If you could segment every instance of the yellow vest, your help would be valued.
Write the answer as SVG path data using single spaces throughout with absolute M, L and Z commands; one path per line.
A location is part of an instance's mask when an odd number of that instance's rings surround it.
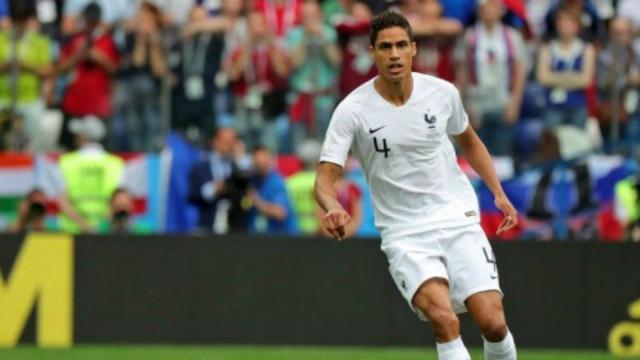
M 636 179 L 632 177 L 621 181 L 616 184 L 615 189 L 615 195 L 617 200 L 621 203 L 628 215 L 630 221 L 633 222 L 640 220 L 640 195 L 636 189 Z
M 104 221 L 108 215 L 110 198 L 119 185 L 124 168 L 124 161 L 118 157 L 107 153 L 100 155 L 87 155 L 76 151 L 62 156 L 59 163 L 64 180 L 66 184 L 67 194 L 71 203 L 79 214 L 94 228 L 98 229 L 100 223 Z M 60 220 L 61 230 L 72 233 L 80 232 L 78 225 L 63 215 Z
M 286 181 L 286 186 L 290 195 L 292 206 L 297 217 L 300 230 L 305 234 L 313 234 L 317 233 L 320 225 L 317 218 L 316 211 L 317 206 L 314 197 L 314 186 L 316 174 L 314 171 L 302 171 L 289 177 Z

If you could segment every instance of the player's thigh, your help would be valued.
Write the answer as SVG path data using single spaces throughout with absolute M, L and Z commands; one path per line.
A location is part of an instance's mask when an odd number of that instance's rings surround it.
M 447 279 L 435 277 L 427 280 L 422 283 L 412 298 L 412 304 L 431 322 L 446 325 L 446 323 L 455 321 L 456 316 L 450 301 L 449 286 Z
M 428 320 L 419 307 L 416 307 L 413 301 L 424 283 L 431 279 L 440 279 L 445 286 L 436 294 L 448 294 L 448 278 L 446 266 L 443 262 L 444 255 L 438 241 L 430 239 L 429 234 L 422 234 L 403 238 L 396 241 L 383 241 L 382 250 L 386 255 L 389 262 L 389 271 L 398 289 L 405 299 L 411 308 L 418 316 L 422 320 Z M 439 298 L 444 295 L 435 295 Z M 432 286 L 428 286 L 427 289 L 431 289 Z M 428 294 L 432 290 L 427 290 Z

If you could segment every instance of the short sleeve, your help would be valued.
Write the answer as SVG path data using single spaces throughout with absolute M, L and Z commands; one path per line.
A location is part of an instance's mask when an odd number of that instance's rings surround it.
M 450 90 L 451 116 L 448 121 L 447 126 L 447 133 L 450 135 L 458 135 L 464 132 L 468 128 L 469 124 L 468 116 L 464 109 L 460 95 L 458 91 L 455 87 L 451 86 Z
M 343 101 L 336 109 L 331 119 L 322 148 L 320 159 L 321 162 L 330 162 L 344 167 L 355 134 L 356 124 L 356 115 L 354 110 L 349 103 Z

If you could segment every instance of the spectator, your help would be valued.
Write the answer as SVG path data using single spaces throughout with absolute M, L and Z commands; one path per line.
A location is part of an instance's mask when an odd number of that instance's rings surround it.
M 33 6 L 27 2 L 21 1 L 14 1 L 11 10 L 11 24 L 9 29 L 0 31 L 0 109 L 7 110 L 10 115 L 16 114 L 24 120 L 24 128 L 29 144 L 29 151 L 41 151 L 46 150 L 46 137 L 50 135 L 43 133 L 41 121 L 45 106 L 42 96 L 43 80 L 51 74 L 51 44 L 48 38 L 29 26 L 35 15 Z
M 596 42 L 604 39 L 605 31 L 604 24 L 596 8 L 591 0 L 558 0 L 549 10 L 545 18 L 546 28 L 546 38 L 551 39 L 560 37 L 557 18 L 559 11 L 571 14 L 574 18 L 578 19 L 579 28 L 578 29 L 578 34 L 584 41 L 591 42 Z
M 110 34 L 99 27 L 101 16 L 101 8 L 95 3 L 90 3 L 83 11 L 84 27 L 82 31 L 74 36 L 64 45 L 57 71 L 62 74 L 71 73 L 69 81 L 62 102 L 62 109 L 65 115 L 60 142 L 64 147 L 73 148 L 73 140 L 67 125 L 70 118 L 91 115 L 97 116 L 107 122 L 112 114 L 112 101 L 111 96 L 112 76 L 117 72 L 119 60 L 118 52 Z
M 229 79 L 233 84 L 235 100 L 235 126 L 241 136 L 250 148 L 260 142 L 274 152 L 278 149 L 278 143 L 277 121 L 285 111 L 286 77 L 288 73 L 288 65 L 283 49 L 275 43 L 275 39 L 270 33 L 263 14 L 253 10 L 248 16 L 248 30 L 249 37 L 245 43 L 232 50 L 225 62 L 225 70 Z
M 513 141 L 515 124 L 518 120 L 526 78 L 526 52 L 522 38 L 517 31 L 500 23 L 504 8 L 500 0 L 482 0 L 478 7 L 478 23 L 466 32 L 458 52 L 459 62 L 460 85 L 467 104 L 467 109 L 473 124 L 480 129 L 479 133 L 491 154 L 503 156 L 513 155 Z
M 259 146 L 253 150 L 253 160 L 255 172 L 251 182 L 250 197 L 253 205 L 249 216 L 249 228 L 251 232 L 269 234 L 293 234 L 297 233 L 297 225 L 295 217 L 285 185 L 284 179 L 274 168 L 273 154 L 267 148 Z
M 585 129 L 587 117 L 585 89 L 590 86 L 594 78 L 595 60 L 595 51 L 592 45 L 581 40 L 578 36 L 581 25 L 579 15 L 569 9 L 561 8 L 556 11 L 555 23 L 558 35 L 541 48 L 538 59 L 537 70 L 537 80 L 545 89 L 546 106 L 543 113 L 546 126 L 552 128 L 564 124 L 572 125 L 581 129 Z
M 189 179 L 189 201 L 197 207 L 199 211 L 198 227 L 200 231 L 222 233 L 242 231 L 246 229 L 246 214 L 242 206 L 242 200 L 245 198 L 248 184 L 248 174 L 236 158 L 242 156 L 237 154 L 237 138 L 235 130 L 228 128 L 221 128 L 216 131 L 211 140 L 211 150 L 207 155 L 206 159 L 193 167 L 190 172 Z
M 413 62 L 415 71 L 436 76 L 451 82 L 454 82 L 454 62 L 453 55 L 454 45 L 454 40 L 462 31 L 461 23 L 455 20 L 442 17 L 442 6 L 438 0 L 421 0 L 416 10 L 417 12 L 410 22 L 414 33 L 414 37 L 417 44 L 417 55 Z
M 317 218 L 318 207 L 314 198 L 314 188 L 316 173 L 315 168 L 319 160 L 321 145 L 316 139 L 308 139 L 301 143 L 296 150 L 296 154 L 303 164 L 303 169 L 287 178 L 286 183 L 287 190 L 290 195 L 293 210 L 298 221 L 300 231 L 304 234 L 319 234 L 320 223 Z
M 216 125 L 213 108 L 215 93 L 215 86 L 214 79 L 220 65 L 223 42 L 223 35 L 205 28 L 201 29 L 197 27 L 208 22 L 208 14 L 205 8 L 201 6 L 194 6 L 191 12 L 187 26 L 192 26 L 195 30 L 185 33 L 185 37 L 172 52 L 180 61 L 172 64 L 172 69 L 175 79 L 172 95 L 172 128 L 186 132 L 188 138 L 197 143 L 202 143 L 213 131 Z
M 263 14 L 266 24 L 266 28 L 273 30 L 273 35 L 277 41 L 283 40 L 289 30 L 293 27 L 300 24 L 302 16 L 301 6 L 302 4 L 302 0 L 255 0 L 255 10 Z
M 133 198 L 127 190 L 123 188 L 118 188 L 113 193 L 110 199 L 109 218 L 109 232 L 120 233 L 128 233 L 132 231 L 132 217 L 134 209 L 134 203 Z
M 130 151 L 142 151 L 147 152 L 160 149 L 162 145 L 163 127 L 163 120 L 160 101 L 162 81 L 168 73 L 166 54 L 161 31 L 161 14 L 158 8 L 148 2 L 143 2 L 140 7 L 134 31 L 127 34 L 125 47 L 121 53 L 122 58 L 117 92 L 118 100 L 118 118 L 124 122 L 126 131 L 125 138 L 129 145 L 126 149 Z
M 337 31 L 340 46 L 343 54 L 341 64 L 339 79 L 339 94 L 341 99 L 362 84 L 372 78 L 377 74 L 377 70 L 369 53 L 369 26 L 372 16 L 372 11 L 368 4 L 363 0 L 343 0 L 343 6 L 346 10 L 345 16 L 335 18 L 334 25 Z
M 596 78 L 598 104 L 597 109 L 597 114 L 604 135 L 612 140 L 614 146 L 621 139 L 632 141 L 640 141 L 640 124 L 636 124 L 637 120 L 631 117 L 637 108 L 637 99 L 635 107 L 627 109 L 625 99 L 631 98 L 634 90 L 630 81 L 633 77 L 633 72 L 637 70 L 636 59 L 640 58 L 640 53 L 635 53 L 632 44 L 632 31 L 630 22 L 624 18 L 616 18 L 610 23 L 609 32 L 609 38 L 603 50 L 598 54 L 597 61 L 598 72 Z
M 12 232 L 15 232 L 46 231 L 51 229 L 46 222 L 47 197 L 42 190 L 37 188 L 30 191 L 20 203 L 18 208 L 18 212 L 16 222 L 8 229 Z
M 106 131 L 104 123 L 98 118 L 91 116 L 73 119 L 69 123 L 69 130 L 75 135 L 75 139 L 78 150 L 64 155 L 60 158 L 59 164 L 64 185 L 59 200 L 60 207 L 63 214 L 60 219 L 61 229 L 70 233 L 87 232 L 97 232 L 104 221 L 109 216 L 110 200 L 113 193 L 119 187 L 123 180 L 124 164 L 123 160 L 105 151 L 99 142 L 104 138 Z
M 291 93 L 290 119 L 291 123 L 292 143 L 294 148 L 308 137 L 322 138 L 326 131 L 336 99 L 335 87 L 338 79 L 339 65 L 341 61 L 341 53 L 337 43 L 337 35 L 335 29 L 323 23 L 323 16 L 319 5 L 316 0 L 305 0 L 302 4 L 302 25 L 294 28 L 288 33 L 286 41 L 291 67 L 289 82 Z

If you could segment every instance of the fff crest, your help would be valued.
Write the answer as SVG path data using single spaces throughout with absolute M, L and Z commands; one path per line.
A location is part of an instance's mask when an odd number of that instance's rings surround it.
M 424 119 L 427 124 L 429 124 L 429 128 L 435 128 L 435 124 L 437 120 L 436 116 L 434 115 L 429 115 L 429 112 L 428 112 L 424 114 Z

